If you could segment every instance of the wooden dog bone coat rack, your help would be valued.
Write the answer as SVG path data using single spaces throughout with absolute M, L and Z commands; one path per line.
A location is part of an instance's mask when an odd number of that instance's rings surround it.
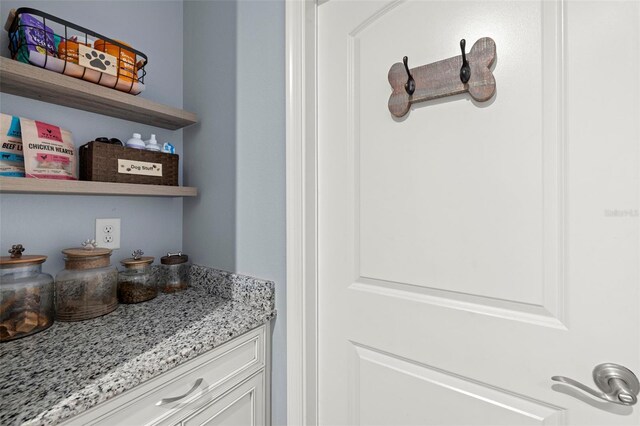
M 495 94 L 496 86 L 495 79 L 490 69 L 496 59 L 496 44 L 489 36 L 476 41 L 466 56 L 469 68 L 463 73 L 461 69 L 463 65 L 463 55 L 453 57 L 443 60 L 414 68 L 407 73 L 408 68 L 402 63 L 395 63 L 389 70 L 388 79 L 393 91 L 389 99 L 388 106 L 391 113 L 397 117 L 402 117 L 409 111 L 411 104 L 468 92 L 474 100 L 481 102 L 487 101 Z M 463 52 L 464 52 L 464 41 L 460 41 Z M 469 80 L 463 83 L 465 77 Z

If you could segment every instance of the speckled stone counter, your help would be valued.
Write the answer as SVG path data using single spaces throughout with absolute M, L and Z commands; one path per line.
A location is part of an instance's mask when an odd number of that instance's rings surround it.
M 0 424 L 55 424 L 82 412 L 172 368 L 267 322 L 275 316 L 274 299 L 274 283 L 194 265 L 191 269 L 191 287 L 185 291 L 173 294 L 162 294 L 150 301 L 134 305 L 120 305 L 116 311 L 103 317 L 81 322 L 69 323 L 58 322 L 45 331 L 16 341 L 0 344 Z

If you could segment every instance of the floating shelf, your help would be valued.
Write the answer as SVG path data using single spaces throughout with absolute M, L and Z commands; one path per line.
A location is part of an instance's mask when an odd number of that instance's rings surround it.
M 21 193 L 44 194 L 77 195 L 100 195 L 133 196 L 178 197 L 193 197 L 197 196 L 197 188 L 193 187 L 189 187 L 154 185 L 130 184 L 86 181 L 59 180 L 47 179 L 18 178 L 0 177 L 0 193 Z
M 6 93 L 82 110 L 172 130 L 183 128 L 197 122 L 197 114 L 175 108 L 79 79 L 23 63 L 4 57 L 0 57 L 0 91 Z

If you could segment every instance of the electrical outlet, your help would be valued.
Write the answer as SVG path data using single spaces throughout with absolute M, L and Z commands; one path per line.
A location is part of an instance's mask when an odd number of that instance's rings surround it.
M 106 219 L 96 219 L 96 226 L 95 237 L 98 247 L 102 247 L 112 249 L 120 249 L 120 218 L 108 218 Z

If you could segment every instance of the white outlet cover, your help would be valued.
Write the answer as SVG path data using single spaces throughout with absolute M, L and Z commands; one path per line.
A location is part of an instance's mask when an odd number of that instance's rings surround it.
M 120 249 L 120 226 L 121 222 L 120 218 L 97 218 L 96 222 L 95 239 L 98 247 L 113 249 Z M 112 230 L 109 234 L 106 231 L 110 225 Z

